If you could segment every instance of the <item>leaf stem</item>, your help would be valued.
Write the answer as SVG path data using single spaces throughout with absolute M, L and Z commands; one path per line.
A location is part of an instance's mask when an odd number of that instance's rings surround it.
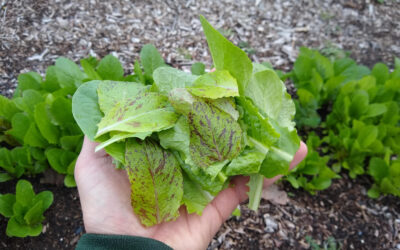
M 250 188 L 248 193 L 249 197 L 249 203 L 248 205 L 249 209 L 256 211 L 258 208 L 261 198 L 263 184 L 264 176 L 263 176 L 259 174 L 254 174 L 250 175 L 250 180 L 248 184 L 249 188 Z

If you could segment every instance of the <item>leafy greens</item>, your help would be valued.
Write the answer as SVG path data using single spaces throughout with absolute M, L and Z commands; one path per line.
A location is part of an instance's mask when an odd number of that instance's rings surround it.
M 204 17 L 200 17 L 216 70 L 207 73 L 198 65 L 192 69 L 193 75 L 167 66 L 153 46 L 148 46 L 142 50 L 141 59 L 145 73 L 142 72 L 139 64 L 135 63 L 135 77 L 124 79 L 119 68 L 108 70 L 98 74 L 103 80 L 88 81 L 80 86 L 73 97 L 73 115 L 84 133 L 91 139 L 100 143 L 96 150 L 103 149 L 114 158 L 118 166 L 122 165 L 127 172 L 131 183 L 133 209 L 144 225 L 149 226 L 176 219 L 179 215 L 178 208 L 184 204 L 189 212 L 201 214 L 206 205 L 222 190 L 228 186 L 231 176 L 240 175 L 250 176 L 249 207 L 256 210 L 260 201 L 263 181 L 264 177 L 271 177 L 281 174 L 287 174 L 291 160 L 299 147 L 299 138 L 293 124 L 295 107 L 283 83 L 273 70 L 263 65 L 253 64 L 244 52 L 229 41 L 209 24 Z M 112 75 L 114 79 L 106 80 L 105 75 Z M 86 73 L 98 77 L 89 69 Z

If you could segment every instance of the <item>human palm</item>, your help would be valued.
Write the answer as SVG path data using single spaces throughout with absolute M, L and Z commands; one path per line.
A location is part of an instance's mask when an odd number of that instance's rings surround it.
M 175 249 L 205 249 L 224 221 L 228 218 L 239 203 L 247 199 L 247 193 L 248 189 L 246 185 L 248 178 L 242 176 L 234 178 L 230 187 L 220 192 L 204 210 L 202 215 L 188 214 L 184 205 L 180 209 L 180 216 L 174 221 L 162 223 L 151 227 L 146 227 L 141 224 L 139 219 L 133 212 L 130 193 L 130 184 L 126 172 L 114 168 L 111 157 L 103 151 L 93 152 L 97 144 L 85 138 L 83 146 L 75 168 L 75 177 L 79 192 L 85 228 L 87 233 L 128 235 L 152 238 L 163 242 Z M 291 165 L 292 168 L 303 159 L 307 152 L 306 146 L 302 143 Z M 280 177 L 265 180 L 264 186 L 270 185 Z

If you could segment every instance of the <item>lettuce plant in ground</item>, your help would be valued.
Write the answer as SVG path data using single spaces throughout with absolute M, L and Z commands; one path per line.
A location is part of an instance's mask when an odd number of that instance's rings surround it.
M 400 88 L 400 66 L 396 58 L 395 69 L 391 73 L 385 64 L 377 63 L 371 71 L 366 67 L 358 65 L 352 60 L 348 58 L 337 59 L 332 61 L 315 51 L 303 48 L 290 75 L 296 85 L 298 98 L 295 102 L 297 110 L 296 116 L 297 126 L 306 133 L 311 128 L 318 130 L 319 136 L 310 134 L 307 141 L 310 149 L 309 155 L 303 163 L 298 166 L 292 174 L 287 177 L 294 187 L 303 187 L 312 192 L 327 188 L 330 184 L 330 179 L 339 177 L 331 171 L 339 173 L 342 167 L 348 170 L 350 177 L 354 178 L 358 175 L 368 173 L 376 182 L 367 194 L 372 197 L 378 197 L 380 193 L 399 195 L 397 158 L 399 153 L 400 130 L 399 126 Z
M 84 80 L 84 75 L 76 64 L 64 58 L 59 58 L 54 66 L 50 66 L 47 70 L 45 79 L 35 72 L 21 74 L 18 78 L 18 86 L 11 100 L 0 95 L 0 118 L 4 125 L 1 129 L 0 141 L 4 147 L 0 148 L 0 166 L 5 172 L 0 173 L 2 182 L 13 178 L 18 178 L 22 175 L 34 175 L 42 172 L 50 166 L 59 173 L 65 175 L 65 186 L 75 186 L 73 175 L 74 162 L 79 152 L 83 136 L 72 115 L 72 104 L 70 96 Z
M 50 207 L 53 201 L 53 194 L 49 191 L 44 191 L 37 194 L 34 193 L 32 186 L 27 180 L 19 180 L 16 186 L 16 194 L 0 194 L 0 214 L 10 219 L 9 220 L 7 225 L 6 234 L 9 236 L 21 237 L 32 236 L 38 236 L 42 231 L 42 222 L 44 219 L 43 213 Z
M 46 168 L 50 167 L 60 174 L 65 175 L 64 185 L 71 187 L 76 185 L 73 177 L 75 162 L 80 150 L 83 139 L 83 133 L 73 118 L 71 97 L 82 83 L 93 80 L 137 81 L 143 83 L 152 82 L 152 73 L 155 68 L 164 64 L 160 55 L 153 45 L 146 45 L 142 48 L 140 61 L 135 62 L 135 75 L 124 76 L 124 71 L 118 59 L 111 55 L 107 56 L 100 61 L 92 57 L 80 60 L 83 71 L 73 62 L 65 58 L 57 59 L 55 65 L 48 68 L 44 80 L 38 73 L 32 72 L 21 74 L 18 78 L 18 85 L 12 100 L 0 95 L 0 171 L 0 183 L 15 178 L 19 178 L 24 174 L 29 176 L 42 173 Z
M 216 68 L 215 72 L 205 73 L 202 65 L 198 64 L 192 68 L 193 75 L 165 65 L 158 53 L 152 52 L 149 58 L 142 60 L 144 72 L 135 63 L 135 74 L 124 79 L 121 75 L 113 81 L 91 81 L 81 85 L 74 95 L 72 105 L 74 117 L 82 130 L 90 139 L 100 143 L 96 150 L 103 149 L 112 156 L 116 165 L 126 170 L 131 182 L 133 207 L 144 225 L 149 226 L 166 221 L 173 220 L 178 216 L 178 207 L 185 205 L 189 213 L 201 213 L 214 196 L 229 185 L 230 177 L 237 175 L 250 175 L 249 208 L 257 209 L 261 195 L 263 178 L 287 173 L 291 162 L 300 142 L 292 120 L 295 113 L 295 107 L 282 82 L 272 69 L 260 64 L 253 64 L 244 52 L 230 42 L 201 17 L 201 21 Z

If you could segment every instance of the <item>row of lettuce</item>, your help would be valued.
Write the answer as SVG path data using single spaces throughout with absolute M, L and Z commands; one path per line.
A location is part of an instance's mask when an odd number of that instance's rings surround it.
M 399 108 L 400 104 L 400 61 L 396 60 L 395 69 L 391 72 L 386 65 L 379 63 L 374 66 L 372 71 L 366 67 L 358 65 L 351 58 L 330 59 L 313 50 L 302 48 L 291 72 L 287 74 L 278 73 L 284 81 L 289 77 L 297 87 L 296 108 L 296 121 L 299 132 L 304 135 L 309 151 L 307 158 L 289 175 L 284 178 L 296 188 L 302 187 L 312 193 L 328 188 L 334 178 L 339 178 L 343 167 L 352 179 L 358 175 L 367 174 L 373 178 L 374 184 L 369 188 L 368 195 L 375 198 L 382 194 L 390 194 L 400 196 L 400 162 L 397 158 L 400 148 Z M 64 184 L 68 187 L 76 186 L 73 174 L 76 160 L 82 146 L 83 136 L 72 115 L 71 97 L 82 83 L 93 80 L 108 80 L 138 82 L 151 85 L 153 70 L 166 64 L 153 45 L 145 45 L 140 54 L 140 61 L 135 62 L 133 73 L 126 76 L 118 59 L 110 55 L 100 61 L 92 57 L 80 61 L 81 67 L 66 58 L 59 58 L 54 65 L 47 69 L 45 79 L 35 72 L 21 74 L 18 78 L 18 86 L 12 99 L 0 96 L 0 182 L 34 176 L 43 172 L 47 169 L 51 169 L 64 176 Z M 52 192 L 45 191 L 35 195 L 31 183 L 21 179 L 16 185 L 16 194 L 0 194 L 0 214 L 10 219 L 7 228 L 7 235 L 21 237 L 39 235 L 42 229 L 43 214 L 53 201 Z M 197 63 L 192 66 L 192 73 L 198 75 L 205 74 L 205 66 L 201 63 Z
M 304 134 L 309 151 L 308 157 L 286 179 L 295 187 L 301 187 L 313 193 L 328 188 L 333 178 L 339 178 L 343 168 L 351 178 L 366 174 L 373 178 L 374 184 L 368 189 L 368 195 L 373 198 L 377 198 L 382 194 L 391 194 L 400 197 L 400 161 L 398 157 L 400 150 L 400 116 L 399 112 L 400 104 L 400 61 L 397 57 L 392 72 L 384 63 L 376 63 L 372 69 L 359 65 L 353 60 L 347 57 L 331 60 L 321 55 L 318 51 L 302 48 L 291 72 L 283 77 L 292 79 L 297 90 L 296 107 L 296 123 L 300 132 Z

